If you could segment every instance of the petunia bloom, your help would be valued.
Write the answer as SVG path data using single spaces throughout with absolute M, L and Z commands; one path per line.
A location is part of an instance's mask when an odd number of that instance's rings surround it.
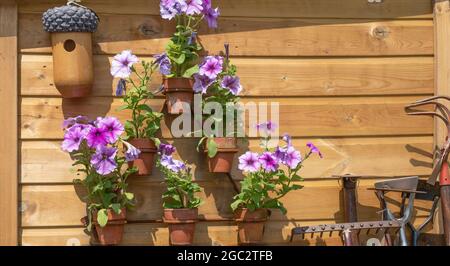
M 126 147 L 125 158 L 127 162 L 133 161 L 139 158 L 141 151 L 134 146 L 129 143 L 125 141 L 122 142 L 126 145 Z
M 94 167 L 97 173 L 101 175 L 107 175 L 114 171 L 116 169 L 117 165 L 115 158 L 117 153 L 117 149 L 113 147 L 101 146 L 100 146 L 92 157 L 90 162 Z
M 256 153 L 250 152 L 246 152 L 246 153 L 240 156 L 239 158 L 239 162 L 238 169 L 239 169 L 245 172 L 257 172 L 259 169 L 261 165 L 258 159 L 258 154 Z
M 265 171 L 266 172 L 274 172 L 278 170 L 279 165 L 277 159 L 272 153 L 268 152 L 264 152 L 259 158 L 259 162 L 260 162 L 262 167 Z
M 184 10 L 184 13 L 187 9 L 187 5 L 185 1 L 186 0 L 161 0 L 160 3 L 160 13 L 162 18 L 170 20 L 174 18 L 175 16 L 181 14 Z
M 242 86 L 241 86 L 239 77 L 227 75 L 227 76 L 224 77 L 221 83 L 222 88 L 228 89 L 233 95 L 239 95 L 242 90 Z
M 65 151 L 68 152 L 72 152 L 78 150 L 80 145 L 84 138 L 85 137 L 85 133 L 81 127 L 72 127 L 65 133 L 61 148 Z
M 101 119 L 98 123 L 98 127 L 105 131 L 106 140 L 111 144 L 116 142 L 122 134 L 124 131 L 124 127 L 117 118 L 113 117 L 106 117 Z
M 92 127 L 89 131 L 86 137 L 87 143 L 89 147 L 94 148 L 99 146 L 103 146 L 108 144 L 108 134 L 104 128 L 94 127 Z
M 160 161 L 161 165 L 169 170 L 177 173 L 186 168 L 186 166 L 183 162 L 178 160 L 174 160 L 172 156 L 166 155 L 162 155 Z
M 81 123 L 88 123 L 89 121 L 89 119 L 85 116 L 78 115 L 80 116 L 72 117 L 68 118 L 63 121 L 63 126 L 62 124 L 63 129 L 69 128 L 76 124 Z
M 274 132 L 277 127 L 277 125 L 271 121 L 266 121 L 268 122 L 261 123 L 256 126 L 257 129 L 264 135 L 268 135 Z
M 188 15 L 190 15 L 201 14 L 203 9 L 202 2 L 202 0 L 186 0 L 186 5 L 185 10 L 182 10 Z
M 159 66 L 159 70 L 162 75 L 170 75 L 172 66 L 171 65 L 170 59 L 168 57 L 166 53 L 161 53 L 163 54 L 156 55 L 154 56 L 155 60 L 154 64 L 156 64 Z
M 220 15 L 219 9 L 217 8 L 209 8 L 205 13 L 205 17 L 208 23 L 208 26 L 211 28 L 217 28 L 218 26 L 217 20 Z
M 194 80 L 193 89 L 195 93 L 200 93 L 204 94 L 206 93 L 209 86 L 211 86 L 214 81 L 215 80 L 212 80 L 208 77 L 203 75 L 195 74 L 194 76 Z
M 222 66 L 223 62 L 223 59 L 219 56 L 207 56 L 204 60 L 200 67 L 199 72 L 200 75 L 206 76 L 212 80 L 216 79 L 217 75 L 221 73 L 223 68 Z
M 176 149 L 173 145 L 161 143 L 159 146 L 158 151 L 160 155 L 162 155 L 171 156 L 176 150 Z
M 323 156 L 320 151 L 312 142 L 308 142 L 307 145 L 307 146 L 310 150 L 310 153 L 314 153 L 318 154 L 320 158 L 323 158 Z
M 301 153 L 292 146 L 289 146 L 287 149 L 283 162 L 283 164 L 284 164 L 292 169 L 295 169 L 302 160 Z
M 131 53 L 131 50 L 125 50 L 118 54 L 116 55 L 113 60 L 111 64 L 111 68 L 110 71 L 112 76 L 116 78 L 120 78 L 124 79 L 129 77 L 131 74 L 131 68 L 134 64 L 138 62 L 139 60 L 136 56 Z
M 282 138 L 284 142 L 285 141 L 286 142 L 288 147 L 292 146 L 292 140 L 291 136 L 286 133 L 285 133 Z
M 116 96 L 122 96 L 124 92 L 126 89 L 126 80 L 121 78 L 121 80 L 120 78 L 117 84 L 116 91 Z

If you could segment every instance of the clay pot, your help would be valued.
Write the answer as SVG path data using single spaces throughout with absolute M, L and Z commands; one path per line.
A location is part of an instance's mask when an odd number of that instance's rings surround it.
M 185 208 L 183 209 L 164 209 L 164 216 L 163 218 L 164 222 L 168 224 L 169 230 L 169 235 L 170 245 L 178 246 L 187 245 L 192 245 L 194 239 L 195 229 L 195 224 L 197 220 L 198 216 L 198 208 L 191 209 Z
M 126 223 L 126 210 L 124 207 L 119 215 L 109 208 L 107 211 L 108 217 L 108 221 L 104 228 L 100 226 L 97 221 L 97 210 L 93 214 L 93 224 L 95 228 L 98 238 L 98 242 L 99 241 L 101 245 L 117 245 L 121 243 L 123 236 L 124 230 L 124 226 Z
M 157 153 L 157 148 L 153 140 L 142 138 L 137 139 L 133 139 L 129 140 L 129 143 L 140 150 L 141 152 L 138 159 L 128 163 L 130 167 L 137 167 L 138 171 L 136 175 L 142 176 L 151 174 L 153 169 L 154 163 L 155 154 Z
M 212 158 L 208 157 L 208 164 L 209 172 L 214 173 L 227 173 L 231 172 L 232 166 L 234 159 L 235 155 L 238 151 L 236 138 L 230 137 L 219 137 L 214 139 L 215 143 L 217 144 L 218 150 L 216 155 Z M 207 146 L 209 141 L 206 141 L 205 153 L 207 153 Z
M 193 87 L 193 80 L 188 78 L 163 78 L 164 93 L 166 96 L 166 104 L 167 110 L 169 114 L 180 114 L 188 111 L 183 109 L 183 103 L 191 106 L 193 101 L 193 97 L 194 95 L 192 87 Z
M 238 235 L 240 244 L 257 244 L 261 242 L 263 238 L 265 222 L 267 221 L 268 217 L 268 213 L 267 209 L 256 209 L 255 211 L 251 211 L 247 208 L 243 208 L 237 210 L 235 214 L 236 220 L 238 223 Z
M 61 94 L 63 98 L 74 98 L 85 97 L 89 95 L 93 86 L 94 76 L 92 54 L 92 33 L 88 32 L 55 32 L 51 34 L 53 57 L 53 66 L 54 84 L 55 86 Z

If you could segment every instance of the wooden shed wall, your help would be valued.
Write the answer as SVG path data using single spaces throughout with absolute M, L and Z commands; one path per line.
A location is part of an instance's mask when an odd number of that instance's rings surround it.
M 433 123 L 431 119 L 405 116 L 404 105 L 434 92 L 432 4 L 430 0 L 386 0 L 379 4 L 371 4 L 364 0 L 227 0 L 213 2 L 221 8 L 222 14 L 217 31 L 201 29 L 201 41 L 210 53 L 220 52 L 225 41 L 231 43 L 231 51 L 245 89 L 243 101 L 279 101 L 281 133 L 288 132 L 295 136 L 294 144 L 303 148 L 308 139 L 317 143 L 326 158 L 321 160 L 314 158 L 306 163 L 303 175 L 306 179 L 303 190 L 294 192 L 283 200 L 289 212 L 285 217 L 276 211 L 269 221 L 264 240 L 265 244 L 285 244 L 292 226 L 343 221 L 340 183 L 331 175 L 349 173 L 387 176 L 426 175 L 430 173 L 433 141 Z M 84 4 L 94 9 L 102 19 L 94 40 L 95 82 L 93 95 L 86 99 L 72 100 L 62 99 L 53 85 L 51 52 L 49 35 L 42 30 L 41 14 L 48 8 L 66 1 L 34 0 L 20 0 L 19 4 L 20 142 L 20 218 L 20 243 L 24 245 L 65 245 L 90 243 L 78 219 L 85 215 L 85 206 L 79 197 L 81 192 L 71 182 L 75 175 L 69 171 L 71 160 L 59 149 L 62 133 L 60 128 L 63 118 L 83 114 L 91 117 L 113 115 L 125 120 L 127 113 L 115 111 L 121 100 L 113 96 L 115 83 L 109 74 L 109 62 L 115 53 L 127 48 L 144 58 L 162 52 L 174 25 L 160 19 L 157 0 L 100 0 L 84 0 Z M 195 178 L 204 189 L 205 204 L 200 207 L 200 216 L 195 243 L 209 245 L 237 245 L 236 228 L 228 205 L 235 192 L 227 176 L 207 174 L 203 156 L 194 152 L 196 139 L 172 139 L 168 126 L 164 125 L 163 136 L 175 144 L 182 158 L 195 165 Z M 161 194 L 164 189 L 161 176 L 156 172 L 155 176 L 135 179 L 131 183 L 131 190 L 136 193 L 138 202 L 136 210 L 130 214 L 123 243 L 141 245 L 168 245 L 168 230 L 162 222 Z M 365 189 L 380 179 L 362 180 L 359 185 L 359 217 L 364 220 L 377 219 L 378 203 L 373 193 Z M 418 220 L 422 219 L 428 206 L 418 203 Z M 151 102 L 155 108 L 162 108 L 163 98 Z M 258 149 L 257 140 L 251 139 L 248 145 L 250 149 Z M 242 177 L 236 172 L 232 174 L 237 184 Z M 339 244 L 338 239 L 329 239 L 327 244 Z M 310 241 L 296 244 L 314 244 Z M 156 78 L 155 86 L 161 81 Z

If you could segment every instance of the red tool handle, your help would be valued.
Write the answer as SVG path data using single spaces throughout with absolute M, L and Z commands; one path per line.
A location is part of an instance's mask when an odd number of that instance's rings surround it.
M 442 164 L 440 174 L 440 181 L 439 179 L 440 186 L 446 186 L 450 185 L 450 180 L 449 173 L 448 162 L 446 161 L 445 160 Z

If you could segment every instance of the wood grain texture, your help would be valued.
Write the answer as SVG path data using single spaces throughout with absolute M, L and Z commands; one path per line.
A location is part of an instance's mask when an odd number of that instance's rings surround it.
M 379 21 L 369 22 L 362 20 L 302 19 L 268 18 L 221 18 L 217 30 L 209 30 L 202 28 L 199 33 L 200 40 L 209 53 L 216 54 L 223 50 L 223 43 L 228 42 L 231 46 L 231 54 L 238 56 L 361 56 L 416 55 L 433 55 L 433 28 L 432 21 L 426 20 L 419 20 Z M 174 25 L 162 21 L 159 16 L 129 15 L 102 15 L 98 30 L 94 36 L 94 54 L 114 54 L 122 51 L 125 47 L 137 54 L 146 55 L 161 53 L 164 49 L 168 39 L 172 34 Z M 45 53 L 51 53 L 49 34 L 43 31 L 40 14 L 21 14 L 19 18 L 20 31 L 19 46 L 22 52 Z
M 433 62 L 433 57 L 390 57 L 386 58 L 328 58 L 324 59 L 254 58 L 233 58 L 232 62 L 237 65 L 243 87 L 242 96 L 334 96 L 357 95 L 397 95 L 420 94 L 432 94 L 434 77 Z M 21 60 L 21 94 L 32 96 L 59 96 L 60 94 L 54 85 L 52 56 L 46 55 L 22 55 Z M 95 71 L 94 76 L 96 77 L 92 95 L 97 96 L 111 96 L 115 95 L 117 80 L 112 78 L 109 71 L 111 58 L 105 55 L 96 55 L 94 59 Z M 161 85 L 161 76 L 156 73 L 151 84 L 154 90 Z M 152 61 L 150 57 L 142 57 L 141 60 Z
M 313 156 L 306 162 L 301 174 L 305 179 L 330 177 L 334 175 L 340 175 L 349 173 L 365 175 L 393 176 L 426 175 L 430 174 L 432 161 L 432 136 L 424 136 L 422 137 L 382 137 L 352 138 L 294 139 L 292 144 L 304 153 L 307 149 L 305 146 L 307 141 L 311 141 L 316 144 L 324 155 L 323 160 Z M 60 150 L 60 141 L 23 141 L 21 145 L 21 184 L 70 183 L 76 177 L 71 166 L 72 162 L 68 154 Z M 190 139 L 167 140 L 179 149 L 175 156 L 187 161 L 193 168 L 196 180 L 210 180 L 216 178 L 224 178 L 219 174 L 212 174 L 208 172 L 204 154 L 195 152 L 197 142 Z M 237 170 L 238 156 L 248 150 L 260 151 L 259 140 L 250 139 L 249 142 L 239 141 L 240 150 L 235 157 L 232 175 L 235 180 L 242 180 L 242 174 Z M 149 180 L 163 180 L 162 176 L 156 168 Z M 374 156 L 378 160 L 373 160 Z
M 22 201 L 21 205 L 22 215 L 22 226 L 27 227 L 54 226 L 75 226 L 80 225 L 80 218 L 86 215 L 86 206 L 82 201 L 84 193 L 82 188 L 71 185 L 35 185 L 33 186 L 22 186 Z M 272 212 L 271 220 L 281 221 L 292 220 L 314 221 L 319 220 L 332 220 L 338 222 L 343 222 L 344 216 L 341 206 L 341 189 L 337 180 L 321 180 L 300 182 L 306 187 L 300 190 L 291 192 L 282 201 L 289 212 L 285 215 L 281 214 L 277 209 Z M 233 214 L 229 206 L 235 193 L 227 178 L 217 178 L 206 181 L 199 181 L 199 185 L 205 190 L 199 194 L 204 200 L 204 204 L 199 207 L 199 217 L 203 220 L 228 220 L 233 219 Z M 166 186 L 159 181 L 144 181 L 135 179 L 130 181 L 129 191 L 136 193 L 137 204 L 135 210 L 128 213 L 128 220 L 133 222 L 154 221 L 160 221 L 163 213 L 161 196 Z M 358 215 L 365 220 L 376 220 L 380 218 L 378 213 L 379 203 L 373 191 L 366 188 L 373 187 L 373 183 L 382 179 L 360 181 L 358 188 Z M 426 210 L 430 208 L 430 202 L 416 201 L 416 216 L 423 216 L 427 214 Z M 398 192 L 391 195 L 388 194 L 394 210 L 398 210 L 401 198 Z
M 347 0 L 339 2 L 334 0 L 247 0 L 243 1 L 235 0 L 213 0 L 213 5 L 220 8 L 221 16 L 242 17 L 297 17 L 312 18 L 316 17 L 323 18 L 327 17 L 334 18 L 406 18 L 414 17 L 430 18 L 432 14 L 430 0 L 385 0 L 379 4 L 369 4 L 365 1 L 353 0 Z M 83 4 L 93 9 L 98 13 L 119 14 L 144 14 L 159 15 L 159 0 L 135 0 L 132 5 L 123 5 L 122 0 L 84 0 Z M 22 13 L 34 12 L 41 13 L 53 6 L 66 4 L 66 0 L 19 0 L 19 11 Z
M 389 97 L 347 98 L 343 97 L 335 98 L 280 98 L 270 100 L 266 99 L 243 99 L 243 103 L 253 102 L 258 104 L 267 101 L 269 105 L 278 101 L 280 112 L 279 116 L 280 134 L 287 132 L 294 136 L 358 136 L 381 135 L 401 135 L 432 134 L 432 119 L 425 117 L 415 117 L 407 116 L 404 111 L 404 106 L 419 98 L 415 97 Z M 121 104 L 121 99 L 101 98 L 93 97 L 84 99 L 34 98 L 22 98 L 21 105 L 21 134 L 22 139 L 62 138 L 63 134 L 61 124 L 64 118 L 80 115 L 86 115 L 91 118 L 108 115 L 115 116 L 122 120 L 128 119 L 129 115 L 126 111 L 116 111 Z M 162 127 L 162 136 L 169 139 L 171 135 L 169 130 L 173 124 L 167 115 L 166 123 Z M 164 100 L 156 99 L 148 103 L 156 110 L 161 110 Z M 262 122 L 268 118 L 261 118 Z
M 18 215 L 17 211 L 18 193 L 18 116 L 18 74 L 17 67 L 18 63 L 17 48 L 17 6 L 16 1 L 10 0 L 0 2 L 0 63 L 1 67 L 0 76 L 0 106 L 2 106 L 2 110 L 0 114 L 0 123 L 4 126 L 0 138 L 0 208 L 3 214 L 0 219 L 0 246 L 7 245 L 17 245 L 18 241 Z

